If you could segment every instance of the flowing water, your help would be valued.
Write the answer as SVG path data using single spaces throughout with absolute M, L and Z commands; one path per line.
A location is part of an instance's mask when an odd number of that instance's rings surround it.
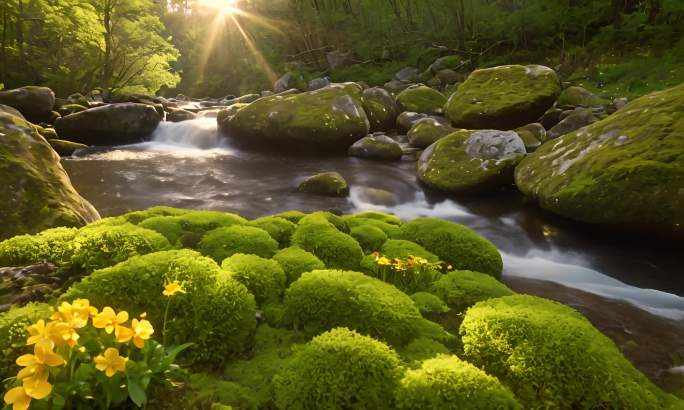
M 681 389 L 683 385 L 671 386 L 669 367 L 679 366 L 684 353 L 684 270 L 681 266 L 681 244 L 654 242 L 637 234 L 617 234 L 563 219 L 544 212 L 511 188 L 487 197 L 455 199 L 422 189 L 415 176 L 415 160 L 409 158 L 397 163 L 378 162 L 342 156 L 291 156 L 280 153 L 247 151 L 232 145 L 217 132 L 215 117 L 177 123 L 161 123 L 150 142 L 120 147 L 89 149 L 63 161 L 77 191 L 95 205 L 104 217 L 158 205 L 232 212 L 251 218 L 292 209 L 305 211 L 326 210 L 345 212 L 376 210 L 393 213 L 405 219 L 432 216 L 451 220 L 471 227 L 495 243 L 504 255 L 504 281 L 516 290 L 555 299 L 579 309 L 598 327 L 614 339 L 632 361 L 656 381 L 672 390 Z M 349 198 L 329 198 L 297 193 L 296 187 L 305 177 L 324 171 L 339 171 L 348 181 L 352 189 Z

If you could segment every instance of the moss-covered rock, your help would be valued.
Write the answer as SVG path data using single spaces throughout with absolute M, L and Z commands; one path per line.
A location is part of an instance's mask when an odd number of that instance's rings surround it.
M 357 140 L 367 135 L 369 131 L 369 122 L 360 100 L 360 89 L 358 97 L 350 95 L 344 88 L 328 87 L 319 90 L 295 95 L 264 97 L 237 112 L 233 117 L 221 124 L 221 130 L 232 139 L 251 145 L 271 146 L 277 145 L 293 149 L 317 151 L 336 151 L 345 150 Z
M 220 263 L 225 259 L 235 254 L 241 253 L 246 254 L 252 254 L 266 258 L 270 258 L 278 251 L 278 242 L 273 239 L 265 230 L 253 227 L 236 225 L 228 227 L 216 229 L 207 233 L 199 243 L 198 248 L 202 254 L 210 257 Z
M 120 216 L 127 222 L 138 224 L 147 219 L 158 216 L 179 216 L 195 212 L 199 212 L 203 213 L 207 211 L 195 211 L 164 206 L 157 206 L 139 211 L 133 211 Z
M 3 199 L 0 204 L 0 240 L 20 234 L 39 232 L 46 229 L 59 226 L 78 227 L 99 219 L 99 215 L 92 205 L 79 195 L 73 187 L 65 171 L 60 163 L 59 157 L 42 136 L 38 134 L 34 126 L 21 118 L 6 113 L 0 112 L 0 150 L 0 195 Z
M 684 84 L 676 87 L 642 97 L 603 120 L 544 145 L 521 162 L 515 173 L 516 184 L 523 193 L 537 200 L 543 208 L 576 220 L 619 227 L 682 234 L 684 227 L 684 111 Z
M 46 320 L 52 315 L 53 310 L 50 305 L 42 303 L 32 303 L 22 307 L 14 307 L 8 311 L 0 314 L 0 379 L 4 380 L 8 378 L 16 376 L 19 367 L 16 363 L 16 359 L 23 354 L 32 353 L 33 349 L 25 345 L 29 334 L 26 328 L 40 320 Z
M 575 107 L 579 106 L 586 107 L 599 107 L 604 103 L 601 99 L 589 91 L 582 87 L 576 86 L 570 86 L 562 91 L 556 103 L 557 107 Z
M 57 110 L 57 112 L 63 117 L 75 113 L 87 110 L 87 106 L 85 106 L 78 104 L 67 104 L 60 106 Z
M 293 223 L 298 224 L 300 220 L 306 216 L 306 213 L 296 210 L 291 210 L 289 211 L 281 212 L 277 214 L 272 215 L 273 217 L 277 217 L 285 219 Z
M 510 65 L 476 70 L 460 85 L 447 104 L 446 114 L 455 127 L 470 129 L 491 129 L 510 130 L 537 121 L 554 103 L 561 92 L 560 82 L 555 72 L 547 67 L 535 65 L 526 66 Z
M 298 279 L 303 273 L 315 270 L 325 269 L 325 264 L 313 254 L 298 247 L 288 247 L 290 248 L 283 249 L 274 255 L 273 259 L 279 263 L 286 275 L 288 285 Z
M 0 266 L 4 267 L 25 266 L 42 262 L 49 262 L 59 266 L 70 264 L 73 251 L 73 247 L 71 242 L 78 232 L 76 228 L 65 228 L 61 227 L 46 230 L 34 235 L 18 235 L 4 241 L 0 242 Z
M 455 356 L 442 355 L 433 359 L 425 360 L 419 369 L 406 371 L 396 394 L 396 409 L 451 409 L 455 410 L 478 409 L 484 410 L 495 409 L 523 409 L 511 392 L 496 379 L 471 364 L 464 361 Z
M 333 225 L 335 228 L 344 233 L 350 233 L 350 227 L 346 220 L 345 216 L 340 216 L 328 211 L 316 211 L 305 216 L 299 221 L 299 225 L 302 225 L 310 223 L 322 223 L 327 222 Z
M 52 128 L 45 128 L 39 125 L 34 125 L 34 126 L 37 132 L 46 139 L 49 143 L 53 140 L 58 139 L 59 137 L 56 131 Z
M 397 118 L 397 122 L 396 126 L 397 130 L 401 133 L 407 133 L 413 126 L 416 122 L 429 116 L 427 114 L 405 111 L 400 114 Z
M 134 223 L 138 222 L 139 226 L 159 232 L 167 238 L 171 244 L 177 247 L 183 247 L 196 248 L 202 237 L 208 232 L 221 227 L 227 227 L 246 224 L 247 220 L 235 214 L 212 211 L 185 211 L 167 207 L 156 207 L 145 211 L 134 212 L 123 215 L 125 219 Z
M 70 156 L 74 154 L 78 150 L 85 149 L 89 147 L 87 145 L 73 142 L 59 139 L 49 139 L 48 142 L 53 149 L 61 156 Z
M 611 340 L 593 327 L 589 321 L 576 311 L 559 303 L 527 295 L 513 295 L 481 302 L 468 309 L 460 329 L 465 358 L 488 373 L 498 377 L 503 384 L 509 387 L 526 408 L 634 408 L 645 409 L 668 408 L 667 403 L 673 399 L 658 389 L 625 358 Z
M 419 218 L 402 225 L 401 230 L 404 238 L 417 243 L 436 255 L 443 261 L 460 270 L 470 270 L 488 274 L 498 279 L 501 275 L 503 267 L 503 262 L 498 250 L 491 242 L 472 230 L 462 225 L 447 221 L 434 218 Z
M 455 271 L 444 275 L 432 284 L 429 292 L 437 296 L 456 312 L 461 312 L 478 302 L 498 297 L 506 296 L 514 294 L 508 287 L 491 276 L 483 273 L 462 270 L 464 271 Z
M 441 139 L 429 147 L 422 153 L 418 162 L 417 170 L 420 181 L 430 187 L 456 194 L 464 194 L 480 192 L 485 192 L 497 187 L 508 184 L 512 184 L 514 168 L 522 159 L 526 153 L 525 145 L 521 138 L 514 131 L 479 130 L 475 131 L 460 130 Z
M 210 259 L 190 250 L 160 252 L 131 258 L 124 262 L 112 267 L 96 271 L 71 287 L 62 298 L 68 300 L 87 297 L 94 306 L 110 306 L 117 310 L 122 309 L 135 316 L 145 312 L 160 336 L 167 306 L 169 310 L 168 314 L 166 339 L 169 344 L 194 343 L 188 352 L 189 359 L 195 363 L 203 363 L 215 366 L 241 353 L 246 349 L 256 326 L 254 298 L 243 285 L 231 278 L 230 274 L 222 269 Z M 161 293 L 166 282 L 178 280 L 186 292 L 177 294 L 170 300 Z
M 388 131 L 394 129 L 399 110 L 394 97 L 384 89 L 379 87 L 369 88 L 364 90 L 362 96 L 363 107 L 367 115 L 370 125 L 370 132 L 383 131 Z
M 385 221 L 387 220 L 370 217 L 365 214 L 345 215 L 343 218 L 348 225 L 352 229 L 356 227 L 367 226 L 371 226 L 382 230 L 390 238 L 398 238 L 401 234 L 401 230 L 397 224 L 392 223 Z M 394 218 L 394 216 L 388 215 Z
M 274 239 L 278 242 L 280 247 L 284 248 L 290 245 L 290 239 L 296 228 L 296 224 L 283 218 L 271 216 L 272 217 L 267 217 L 259 218 L 249 222 L 248 225 L 265 230 Z
M 397 95 L 397 102 L 404 111 L 408 111 L 427 114 L 440 114 L 444 112 L 444 106 L 447 101 L 445 96 L 435 89 L 422 85 L 416 85 L 408 88 Z
M 346 180 L 338 172 L 326 172 L 311 176 L 304 180 L 298 187 L 299 192 L 316 194 L 319 195 L 337 197 L 343 197 L 349 195 L 349 187 Z
M 30 86 L 26 86 L 15 89 L 0 91 L 0 104 L 4 104 L 12 107 L 20 111 L 26 119 L 32 122 L 37 123 L 49 120 L 51 117 L 53 108 L 55 104 L 55 96 L 53 91 L 46 87 Z
M 231 273 L 231 277 L 246 286 L 249 291 L 254 295 L 256 302 L 260 305 L 269 302 L 277 302 L 280 298 L 286 286 L 286 277 L 283 270 L 277 261 L 262 258 L 255 255 L 239 254 L 235 254 L 222 261 L 222 268 Z
M 416 292 L 410 296 L 423 316 L 429 318 L 437 317 L 442 314 L 447 312 L 450 310 L 447 304 L 439 297 L 432 293 L 426 292 Z
M 368 225 L 362 225 L 351 229 L 350 235 L 360 244 L 364 252 L 369 252 L 378 251 L 387 240 L 388 238 L 386 233 L 379 228 Z
M 555 139 L 563 135 L 567 134 L 594 123 L 598 121 L 598 119 L 590 108 L 577 108 L 571 112 L 557 124 L 555 126 L 548 130 L 547 135 L 548 139 Z
M 292 244 L 312 253 L 322 261 L 330 268 L 345 269 L 357 269 L 363 254 L 362 249 L 358 242 L 352 237 L 341 231 L 321 216 L 321 217 L 307 221 L 302 220 L 292 237 Z
M 419 244 L 407 240 L 391 239 L 384 243 L 381 249 L 381 253 L 391 259 L 397 258 L 404 259 L 410 256 L 415 256 L 423 258 L 431 262 L 438 262 L 440 258 L 428 251 Z
M 456 130 L 445 122 L 441 122 L 432 117 L 426 117 L 415 122 L 409 131 L 407 135 L 411 146 L 419 148 L 426 148 L 436 142 L 440 139 L 454 132 Z
M 396 353 L 383 343 L 345 328 L 338 328 L 320 335 L 304 346 L 289 364 L 274 380 L 275 388 L 276 406 L 281 409 L 346 409 L 357 408 L 388 409 L 393 408 L 393 393 L 401 376 L 401 363 Z
M 370 219 L 384 222 L 385 223 L 398 226 L 402 223 L 400 218 L 394 215 L 382 212 L 376 211 L 367 211 L 349 215 L 344 220 L 361 219 Z
M 403 155 L 403 150 L 398 142 L 388 136 L 383 134 L 371 135 L 363 138 L 353 144 L 348 150 L 348 154 L 352 156 L 370 159 L 385 160 L 400 160 Z

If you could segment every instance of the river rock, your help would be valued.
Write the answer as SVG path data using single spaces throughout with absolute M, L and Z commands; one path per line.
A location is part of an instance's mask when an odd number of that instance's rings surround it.
M 44 138 L 38 133 L 33 125 L 16 116 L 0 112 L 0 182 L 0 198 L 0 240 L 21 234 L 34 233 L 57 226 L 68 226 L 79 227 L 99 219 L 96 209 L 76 192 L 60 162 L 59 157 Z
M 491 128 L 509 130 L 537 121 L 555 102 L 561 91 L 560 83 L 557 74 L 548 67 L 536 65 L 522 66 L 516 64 L 485 69 L 476 70 L 460 85 L 447 104 L 446 114 L 456 128 L 479 129 Z
M 539 120 L 539 122 L 543 125 L 546 130 L 549 130 L 559 123 L 564 112 L 562 109 L 556 107 L 552 107 L 543 114 Z
M 394 79 L 382 85 L 389 93 L 397 94 L 405 90 L 414 84 L 414 83 L 406 81 L 401 81 Z
M 329 86 L 331 82 L 329 78 L 328 77 L 324 77 L 322 78 L 317 78 L 310 81 L 308 85 L 308 89 L 309 91 L 313 91 Z
M 450 69 L 445 69 L 438 71 L 435 77 L 438 79 L 441 85 L 449 85 L 457 83 L 463 80 L 462 75 L 455 71 Z
M 520 163 L 515 174 L 516 184 L 522 192 L 538 201 L 541 207 L 575 220 L 618 227 L 672 233 L 682 236 L 684 224 L 684 84 L 642 97 L 605 119 L 543 145 Z
M 75 113 L 79 112 L 84 111 L 89 108 L 85 106 L 77 104 L 64 104 L 57 109 L 57 112 L 62 116 L 66 116 Z
M 421 156 L 418 162 L 418 176 L 421 182 L 433 188 L 456 194 L 482 192 L 513 182 L 513 171 L 515 167 L 526 154 L 525 146 L 518 134 L 512 131 L 486 130 L 459 130 L 441 139 L 426 149 Z
M 416 121 L 407 134 L 409 143 L 411 146 L 419 148 L 426 148 L 447 135 L 455 131 L 456 130 L 445 121 L 441 122 L 432 117 L 427 117 Z
M 448 55 L 437 59 L 430 65 L 429 69 L 433 74 L 437 74 L 440 71 L 447 69 L 453 70 L 457 70 L 461 68 L 463 64 L 463 61 L 460 56 L 454 55 Z
M 395 79 L 399 81 L 406 82 L 414 82 L 418 81 L 419 73 L 419 69 L 412 67 L 405 67 L 395 74 Z
M 90 109 L 60 118 L 55 125 L 55 129 L 61 138 L 88 145 L 111 146 L 139 142 L 150 136 L 160 122 L 161 118 L 154 107 L 145 104 L 131 103 L 117 103 Z
M 307 85 L 304 80 L 300 75 L 294 73 L 288 72 L 278 79 L 274 85 L 274 92 L 279 93 L 295 88 L 301 90 L 306 90 Z
M 177 108 L 167 107 L 166 120 L 172 122 L 181 122 L 196 119 L 198 115 L 192 112 L 183 109 Z
M 410 87 L 400 93 L 397 97 L 397 102 L 404 111 L 409 111 L 428 114 L 442 114 L 446 101 L 446 97 L 441 93 L 434 89 L 421 84 L 418 84 Z
M 75 151 L 88 148 L 88 146 L 84 144 L 81 144 L 59 139 L 49 139 L 48 142 L 53 149 L 61 156 L 69 156 L 73 155 Z
M 526 149 L 528 153 L 533 152 L 544 142 L 547 140 L 547 132 L 543 125 L 539 123 L 531 123 L 515 130 L 524 142 Z
M 571 86 L 564 89 L 560 95 L 556 103 L 556 106 L 561 107 L 600 107 L 603 103 L 601 99 L 589 91 L 582 87 L 576 86 Z
M 378 87 L 363 89 L 362 98 L 363 106 L 369 120 L 371 132 L 382 131 L 388 131 L 395 128 L 396 121 L 398 114 L 398 107 L 394 98 L 385 89 Z
M 312 151 L 346 151 L 353 143 L 367 135 L 369 131 L 369 122 L 360 99 L 352 96 L 343 88 L 331 86 L 320 90 L 287 96 L 265 97 L 241 109 L 231 118 L 220 123 L 222 131 L 230 138 L 243 143 L 255 146 L 279 146 L 285 148 Z
M 598 120 L 591 109 L 585 108 L 577 108 L 570 113 L 556 125 L 548 131 L 547 135 L 548 139 L 554 139 L 596 122 Z
M 309 193 L 326 196 L 341 197 L 347 196 L 349 193 L 349 187 L 346 180 L 337 172 L 325 172 L 309 177 L 298 186 L 298 191 L 305 193 Z
M 16 116 L 22 119 L 26 119 L 25 118 L 22 113 L 15 108 L 7 105 L 1 104 L 0 105 L 0 113 L 5 113 L 11 115 Z
M 348 154 L 352 156 L 371 159 L 386 160 L 399 160 L 403 155 L 403 151 L 399 143 L 386 135 L 382 134 L 375 134 L 363 138 L 352 145 L 349 149 Z
M 50 88 L 34 86 L 26 86 L 10 90 L 0 91 L 0 104 L 4 104 L 13 107 L 21 112 L 25 118 L 32 122 L 37 123 L 50 120 L 55 102 L 55 97 L 54 93 Z
M 399 132 L 405 133 L 409 131 L 413 126 L 417 122 L 422 119 L 429 116 L 426 114 L 419 113 L 407 111 L 400 114 L 397 118 L 397 123 L 396 125 Z

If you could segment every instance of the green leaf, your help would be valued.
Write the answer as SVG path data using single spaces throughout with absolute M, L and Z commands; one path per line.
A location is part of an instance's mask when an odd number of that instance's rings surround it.
M 141 379 L 129 375 L 127 378 L 128 390 L 128 395 L 133 402 L 139 407 L 142 407 L 145 403 L 147 399 L 145 388 Z

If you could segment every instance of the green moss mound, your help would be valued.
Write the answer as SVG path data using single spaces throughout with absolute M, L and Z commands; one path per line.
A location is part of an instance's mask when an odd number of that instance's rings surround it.
M 443 354 L 449 354 L 451 353 L 450 349 L 443 344 L 433 339 L 426 337 L 421 337 L 412 341 L 407 345 L 398 351 L 401 357 L 412 369 L 420 366 L 424 360 L 430 359 Z
M 274 255 L 273 259 L 279 263 L 286 275 L 287 279 L 287 285 L 297 280 L 303 273 L 315 270 L 325 269 L 325 264 L 313 254 L 297 247 L 290 247 L 281 250 Z
M 157 231 L 167 237 L 170 243 L 177 247 L 183 247 L 196 248 L 203 235 L 210 231 L 223 227 L 227 227 L 246 224 L 247 220 L 237 215 L 211 211 L 187 211 L 183 213 L 177 214 L 173 208 L 159 207 L 146 211 L 142 211 L 146 217 L 139 224 L 139 226 Z M 137 219 L 143 215 L 136 215 L 128 214 L 123 216 L 128 219 L 132 218 Z
M 447 101 L 446 97 L 438 91 L 432 88 L 422 85 L 414 86 L 408 88 L 397 95 L 397 102 L 404 111 L 408 111 L 429 114 L 439 114 L 443 113 L 444 107 Z
M 285 219 L 293 223 L 297 224 L 302 218 L 306 216 L 307 215 L 303 212 L 296 210 L 290 210 L 292 211 L 287 211 L 272 215 L 273 217 L 277 217 Z
M 443 276 L 431 285 L 430 292 L 436 295 L 451 308 L 458 312 L 461 312 L 478 302 L 493 298 L 504 296 L 513 295 L 513 291 L 503 284 L 489 275 L 477 272 L 469 271 L 454 271 Z
M 331 270 L 319 270 L 304 274 L 287 289 L 285 297 L 285 322 L 293 324 L 295 328 L 303 330 L 306 334 L 313 335 L 337 327 L 348 327 L 368 335 L 382 339 L 396 346 L 405 344 L 418 335 L 423 319 L 411 298 L 393 286 L 358 272 Z
M 315 338 L 301 349 L 289 365 L 274 379 L 276 402 L 276 406 L 281 409 L 357 408 L 387 409 L 392 408 L 394 390 L 401 375 L 400 361 L 396 353 L 383 343 L 345 328 L 338 328 L 325 333 Z
M 402 222 L 400 218 L 394 215 L 382 212 L 374 211 L 367 211 L 365 212 L 358 213 L 348 216 L 352 219 L 359 218 L 375 220 L 381 221 L 388 224 L 400 226 Z
M 493 244 L 472 230 L 462 225 L 434 218 L 419 218 L 404 224 L 401 228 L 404 238 L 417 243 L 436 255 L 443 261 L 460 270 L 469 270 L 486 273 L 498 279 L 502 275 L 503 263 L 498 250 Z
M 278 249 L 278 243 L 265 231 L 259 228 L 244 226 L 233 226 L 229 227 L 216 229 L 207 233 L 200 242 L 198 248 L 203 254 L 209 256 L 216 261 L 220 263 L 225 259 L 237 253 L 252 254 L 266 258 L 270 258 L 275 254 Z
M 314 217 L 311 215 L 302 219 L 292 238 L 292 244 L 301 248 L 313 254 L 325 263 L 326 267 L 341 269 L 354 269 L 358 268 L 363 252 L 361 247 L 355 239 L 339 230 L 322 216 Z
M 426 292 L 416 292 L 410 296 L 421 313 L 424 317 L 437 316 L 450 310 L 448 305 L 439 297 L 432 293 Z
M 365 253 L 379 250 L 388 238 L 386 233 L 379 228 L 367 225 L 363 225 L 351 229 L 351 235 L 361 246 Z
M 150 218 L 160 216 L 179 216 L 194 212 L 205 212 L 203 211 L 194 211 L 176 208 L 165 206 L 157 206 L 141 211 L 135 211 L 127 213 L 120 216 L 128 222 L 130 222 L 134 224 L 138 224 L 143 221 Z
M 131 258 L 124 262 L 112 267 L 96 271 L 71 287 L 62 299 L 88 298 L 94 306 L 107 306 L 128 311 L 133 316 L 146 312 L 156 329 L 155 338 L 162 338 L 163 320 L 168 301 L 169 307 L 166 341 L 171 344 L 195 343 L 188 351 L 189 359 L 194 363 L 217 365 L 243 352 L 247 347 L 256 325 L 254 299 L 245 286 L 234 280 L 212 260 L 190 250 L 160 252 Z M 164 284 L 174 280 L 181 282 L 186 292 L 177 294 L 170 300 L 162 294 Z
M 283 218 L 277 217 L 266 217 L 262 218 L 256 219 L 248 223 L 248 225 L 265 230 L 274 239 L 278 242 L 280 247 L 283 248 L 288 247 L 290 243 L 290 239 L 296 228 L 296 224 Z
M 222 410 L 235 408 L 249 410 L 257 410 L 259 403 L 253 391 L 235 382 L 219 379 L 211 375 L 202 373 L 190 375 L 188 384 L 185 391 L 182 399 L 182 403 L 175 403 L 183 408 L 196 409 L 218 409 Z M 161 398 L 163 403 L 168 403 L 168 399 Z
M 261 304 L 267 302 L 277 302 L 285 289 L 286 283 L 286 277 L 283 270 L 277 261 L 262 258 L 256 255 L 234 254 L 222 262 L 222 268 L 230 272 L 233 278 L 247 287 L 247 288 L 255 297 L 256 303 Z
M 343 216 L 339 216 L 331 212 L 325 211 L 318 211 L 307 215 L 300 219 L 299 224 L 302 225 L 309 223 L 322 223 L 326 221 L 335 226 L 335 228 L 344 233 L 350 233 L 350 227 Z
M 490 374 L 495 376 L 512 390 L 525 408 L 630 408 L 647 409 L 664 408 L 671 398 L 657 388 L 626 359 L 611 340 L 593 327 L 589 321 L 576 311 L 559 303 L 528 295 L 513 295 L 481 302 L 468 309 L 460 329 L 465 358 Z
M 495 378 L 485 373 L 471 364 L 465 362 L 454 356 L 440 356 L 433 359 L 426 360 L 418 370 L 407 370 L 401 381 L 396 396 L 396 408 L 401 409 L 451 409 L 456 410 L 467 409 L 478 410 L 501 409 L 522 409 L 512 393 Z
M 383 231 L 390 238 L 398 238 L 401 234 L 400 224 L 395 224 L 385 219 L 376 217 L 369 216 L 365 214 L 359 214 L 355 215 L 349 215 L 342 217 L 349 227 L 352 228 L 364 226 L 369 226 L 377 228 Z
M 0 267 L 6 267 L 23 266 L 46 261 L 59 265 L 69 264 L 72 253 L 70 243 L 78 232 L 76 228 L 53 228 L 34 235 L 20 235 L 0 242 Z
M 0 314 L 0 380 L 15 376 L 19 369 L 15 362 L 17 358 L 23 354 L 32 353 L 32 349 L 26 346 L 26 340 L 29 335 L 27 329 L 27 327 L 42 319 L 47 320 L 53 312 L 52 306 L 41 303 L 32 303 L 22 307 L 15 307 L 4 313 Z
M 415 256 L 424 258 L 431 262 L 438 262 L 439 258 L 435 255 L 416 243 L 406 240 L 392 239 L 385 242 L 381 249 L 381 253 L 385 256 L 391 259 L 396 258 L 405 259 L 409 256 Z

